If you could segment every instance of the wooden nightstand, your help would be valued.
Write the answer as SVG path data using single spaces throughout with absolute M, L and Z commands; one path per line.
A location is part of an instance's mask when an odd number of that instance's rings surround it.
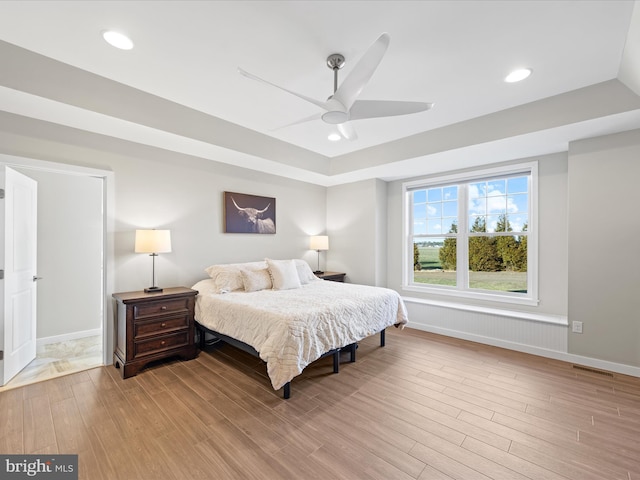
M 319 278 L 330 281 L 340 282 L 344 282 L 345 277 L 347 273 L 333 272 L 328 272 L 326 271 L 322 273 L 316 273 L 315 275 Z
M 149 362 L 173 356 L 179 356 L 186 360 L 193 359 L 198 355 L 195 342 L 194 311 L 196 291 L 185 287 L 175 288 L 165 288 L 161 293 L 147 293 L 143 291 L 116 293 L 112 295 L 117 303 L 117 317 L 115 325 L 115 338 L 114 365 L 121 370 L 122 377 L 127 378 L 136 374 Z

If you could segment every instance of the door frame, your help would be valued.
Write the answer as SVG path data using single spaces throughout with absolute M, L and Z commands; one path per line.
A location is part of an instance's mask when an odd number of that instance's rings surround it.
M 0 164 L 8 166 L 70 175 L 94 177 L 103 180 L 103 213 L 102 220 L 103 224 L 102 255 L 103 268 L 102 277 L 102 324 L 103 346 L 103 365 L 111 365 L 113 348 L 113 305 L 107 294 L 114 291 L 115 266 L 114 261 L 115 204 L 114 171 L 53 162 L 11 155 L 0 154 Z

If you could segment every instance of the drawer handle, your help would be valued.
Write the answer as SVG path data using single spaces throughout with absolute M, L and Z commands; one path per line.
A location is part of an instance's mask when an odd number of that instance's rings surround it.
M 166 306 L 162 306 L 161 309 L 162 310 L 167 310 L 167 307 Z
M 166 325 L 167 324 L 163 322 L 161 325 L 161 327 L 165 327 Z
M 165 345 L 166 342 L 163 340 L 162 342 L 161 340 L 161 345 Z

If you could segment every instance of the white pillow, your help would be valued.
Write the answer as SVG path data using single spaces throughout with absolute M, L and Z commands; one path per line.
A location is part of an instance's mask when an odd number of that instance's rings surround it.
M 272 288 L 272 281 L 268 269 L 253 270 L 243 269 L 240 271 L 242 278 L 245 292 L 251 292 L 258 291 Z
M 301 286 L 300 280 L 294 260 L 271 260 L 267 258 L 266 261 L 273 285 L 273 290 L 282 290 L 300 288 Z
M 245 262 L 247 263 L 223 264 L 219 264 L 208 267 L 205 270 L 214 281 L 216 293 L 225 293 L 244 289 L 244 284 L 241 272 L 242 269 L 255 270 L 266 268 L 266 262 Z
M 219 272 L 223 272 L 234 271 L 238 271 L 243 268 L 254 270 L 262 268 L 266 268 L 266 263 L 263 261 L 255 261 L 253 262 L 236 263 L 222 264 L 215 264 L 210 266 L 205 269 L 205 271 L 211 278 L 215 278 Z
M 242 278 L 239 270 L 231 270 L 218 273 L 214 279 L 217 294 L 218 293 L 226 293 L 238 290 L 242 290 L 244 286 Z
M 310 267 L 306 261 L 299 259 L 294 259 L 301 285 L 307 284 L 311 281 L 318 280 L 320 279 L 314 275 Z

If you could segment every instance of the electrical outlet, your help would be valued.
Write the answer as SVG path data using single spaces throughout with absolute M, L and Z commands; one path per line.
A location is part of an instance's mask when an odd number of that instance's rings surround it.
M 577 321 L 573 321 L 572 324 L 572 332 L 575 333 L 583 333 L 583 322 Z

